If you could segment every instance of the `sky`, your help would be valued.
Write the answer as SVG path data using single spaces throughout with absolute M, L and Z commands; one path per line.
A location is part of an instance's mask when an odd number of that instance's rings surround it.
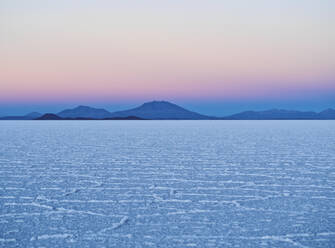
M 259 110 L 274 108 L 284 108 L 319 111 L 326 108 L 335 107 L 335 0 L 273 0 L 234 0 L 171 0 L 167 1 L 147 0 L 134 1 L 86 0 L 33 0 L 29 1 L 13 0 L 0 0 L 0 115 L 21 114 L 33 111 L 56 112 L 64 108 L 85 105 L 104 107 L 110 111 L 126 109 L 151 100 L 168 100 L 200 113 L 220 116 L 250 109 Z

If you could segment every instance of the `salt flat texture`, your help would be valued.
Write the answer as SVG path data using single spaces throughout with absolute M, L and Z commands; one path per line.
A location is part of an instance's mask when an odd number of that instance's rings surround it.
M 0 126 L 0 247 L 335 247 L 335 121 L 1 121 Z

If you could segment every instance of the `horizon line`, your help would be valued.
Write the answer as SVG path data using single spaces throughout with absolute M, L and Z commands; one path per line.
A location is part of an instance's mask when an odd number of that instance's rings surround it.
M 86 107 L 95 109 L 104 110 L 110 113 L 120 112 L 121 111 L 126 111 L 135 108 L 140 107 L 145 104 L 158 102 L 159 103 L 167 103 L 172 104 L 192 112 L 209 117 L 216 118 L 223 118 L 232 116 L 238 114 L 248 112 L 255 112 L 278 111 L 289 111 L 307 113 L 314 113 L 318 114 L 323 112 L 327 110 L 334 110 L 335 108 L 331 106 L 324 108 L 320 111 L 308 110 L 300 110 L 289 108 L 283 108 L 277 107 L 265 108 L 262 110 L 247 109 L 230 114 L 222 115 L 216 115 L 199 113 L 198 111 L 190 110 L 187 108 L 173 102 L 165 100 L 151 100 L 153 101 L 148 101 L 141 104 L 137 104 L 135 107 L 131 108 L 112 111 L 105 107 L 94 107 L 93 105 L 83 104 L 75 104 L 73 108 L 69 107 L 57 112 L 47 111 L 40 111 L 34 110 L 24 113 L 26 114 L 17 115 L 13 114 L 1 115 L 0 118 L 9 117 L 19 117 L 28 116 L 29 114 L 36 113 L 43 115 L 48 114 L 54 114 L 56 115 L 61 112 L 65 110 L 78 108 L 79 107 Z

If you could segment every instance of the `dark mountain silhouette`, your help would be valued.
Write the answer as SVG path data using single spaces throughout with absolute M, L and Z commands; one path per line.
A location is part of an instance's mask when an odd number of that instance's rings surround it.
M 196 120 L 214 119 L 213 117 L 202 115 L 185 109 L 175 104 L 165 101 L 153 101 L 145 103 L 138 107 L 128 110 L 115 112 L 111 113 L 111 117 L 116 117 L 135 116 L 146 119 L 154 119 L 158 120 L 171 119 Z
M 192 112 L 172 103 L 164 101 L 152 101 L 144 104 L 136 108 L 128 110 L 114 112 L 112 113 L 104 109 L 93 108 L 86 106 L 79 106 L 73 109 L 67 109 L 58 113 L 57 115 L 63 118 L 82 118 L 105 119 L 109 119 L 118 117 L 122 119 L 126 117 L 130 117 L 132 116 L 141 119 L 191 119 L 189 120 L 214 119 L 211 117 Z
M 10 116 L 0 117 L 0 120 L 32 120 L 37 118 L 41 116 L 42 116 L 42 114 L 37 112 L 33 112 L 26 115 L 22 116 Z
M 62 118 L 56 115 L 51 113 L 46 113 L 48 114 L 45 114 L 35 119 L 36 120 L 62 120 Z
M 87 118 L 83 117 L 69 118 L 63 118 L 55 114 L 49 113 L 43 115 L 42 116 L 35 119 L 36 120 L 144 120 L 141 118 L 139 118 L 135 116 L 121 117 L 113 117 L 101 119 Z
M 335 119 L 335 110 L 331 109 L 326 110 L 319 113 L 314 112 L 310 111 L 304 112 L 306 111 L 296 111 L 277 109 L 271 109 L 273 110 L 259 111 L 247 111 L 236 114 L 229 116 L 224 117 L 221 119 L 230 120 L 306 120 L 329 119 Z
M 104 109 L 99 109 L 86 106 L 79 106 L 73 109 L 67 109 L 60 112 L 57 115 L 63 118 L 80 118 L 78 117 L 85 118 L 102 119 L 106 118 L 111 117 L 111 113 L 108 111 Z
M 0 120 L 31 120 L 35 119 L 44 120 L 48 119 L 51 120 L 117 120 L 141 120 L 145 119 L 152 120 L 335 120 L 335 110 L 330 108 L 320 112 L 319 113 L 310 111 L 297 111 L 278 109 L 274 109 L 263 111 L 247 111 L 224 117 L 218 118 L 204 115 L 190 111 L 175 104 L 165 101 L 154 101 L 145 103 L 138 107 L 124 111 L 110 112 L 104 109 L 94 108 L 86 106 L 79 106 L 75 108 L 63 110 L 57 114 L 46 114 L 42 116 L 42 114 L 35 112 L 30 113 L 24 116 L 11 116 L 1 117 Z

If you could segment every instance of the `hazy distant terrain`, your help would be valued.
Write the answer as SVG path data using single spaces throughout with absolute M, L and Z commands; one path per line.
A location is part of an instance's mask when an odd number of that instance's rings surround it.
M 0 125 L 0 247 L 311 247 L 335 247 L 335 147 L 335 121 L 305 121 L 303 126 L 297 121 L 119 121 L 2 121 Z
M 116 120 L 125 119 L 130 120 L 139 119 L 154 120 L 335 120 L 335 110 L 330 108 L 320 112 L 287 110 L 281 109 L 273 109 L 262 111 L 246 111 L 232 115 L 223 117 L 212 116 L 200 114 L 186 109 L 173 103 L 165 101 L 150 101 L 152 102 L 147 102 L 135 108 L 122 111 L 110 112 L 104 109 L 85 106 L 78 106 L 72 109 L 66 109 L 56 114 L 52 113 L 47 113 L 43 114 L 35 112 L 22 116 L 10 116 L 0 117 L 0 120 L 84 120 Z

